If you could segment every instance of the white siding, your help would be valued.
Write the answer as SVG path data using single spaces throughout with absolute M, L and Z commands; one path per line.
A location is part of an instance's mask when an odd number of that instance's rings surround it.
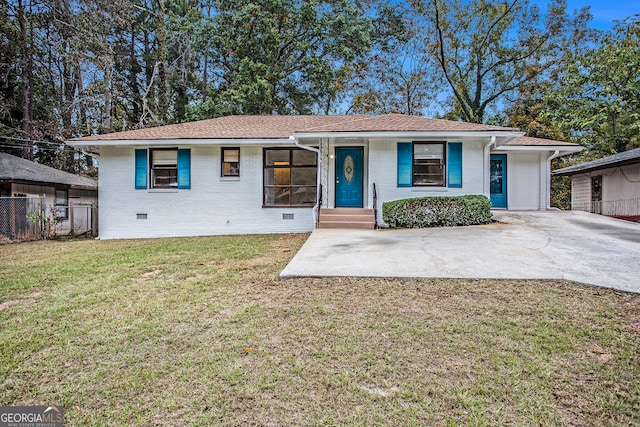
M 636 198 L 640 197 L 640 164 L 633 164 L 604 170 L 597 173 L 603 176 L 603 201 L 622 200 Z
M 295 232 L 305 232 L 314 229 L 312 208 L 262 208 L 262 146 L 242 146 L 240 157 L 240 178 L 220 178 L 220 146 L 207 146 L 187 147 L 180 148 L 191 148 L 191 189 L 170 190 L 134 189 L 134 147 L 123 148 L 105 147 L 101 149 L 100 158 L 99 204 L 100 208 L 100 239 L 154 237 Z M 283 218 L 284 213 L 295 215 L 293 220 Z M 148 219 L 137 219 L 137 214 L 146 214 Z
M 606 202 L 640 198 L 640 164 L 634 164 L 588 172 L 572 176 L 572 209 L 588 211 L 590 207 L 591 199 L 591 177 L 602 176 L 602 202 Z M 640 212 L 630 212 L 634 214 L 640 214 Z M 603 208 L 603 214 L 607 209 Z
M 368 206 L 373 207 L 372 184 L 376 184 L 378 200 L 378 221 L 382 222 L 382 203 L 386 201 L 427 196 L 451 196 L 456 195 L 483 194 L 484 165 L 483 158 L 483 147 L 481 141 L 465 141 L 462 148 L 463 162 L 463 188 L 431 187 L 397 187 L 397 140 L 369 140 L 369 162 L 368 177 L 369 189 Z
M 47 211 L 54 205 L 55 189 L 54 187 L 35 185 L 21 184 L 17 184 L 12 184 L 11 195 L 14 196 L 20 195 L 33 196 L 46 196 Z
M 508 209 L 513 210 L 537 210 L 546 208 L 545 196 L 546 192 L 546 183 L 544 175 L 545 165 L 545 160 L 544 155 L 537 152 L 509 152 L 507 155 L 507 199 Z
M 572 191 L 571 195 L 572 203 L 572 210 L 586 211 L 590 211 L 591 195 L 591 177 L 587 174 L 582 174 L 572 176 Z

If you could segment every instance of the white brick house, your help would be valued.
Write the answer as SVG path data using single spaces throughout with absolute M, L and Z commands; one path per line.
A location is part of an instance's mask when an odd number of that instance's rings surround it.
M 261 233 L 306 232 L 315 228 L 318 213 L 325 218 L 343 209 L 377 209 L 377 222 L 382 224 L 381 207 L 384 201 L 432 195 L 485 194 L 497 208 L 538 210 L 548 208 L 550 163 L 552 157 L 579 151 L 582 147 L 569 143 L 524 137 L 517 129 L 392 114 L 381 116 L 232 116 L 194 122 L 78 138 L 68 143 L 100 154 L 99 176 L 100 238 L 119 238 Z M 337 221 L 351 221 L 346 216 Z

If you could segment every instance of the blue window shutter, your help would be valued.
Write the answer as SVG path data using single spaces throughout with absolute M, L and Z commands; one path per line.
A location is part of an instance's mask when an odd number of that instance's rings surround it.
M 178 185 L 179 189 L 190 189 L 190 149 L 178 149 L 177 165 Z
M 413 149 L 412 143 L 408 142 L 398 142 L 397 147 L 397 187 L 412 187 L 412 171 Z
M 455 188 L 462 188 L 462 143 L 458 142 L 453 143 L 448 143 L 448 187 Z
M 147 149 L 135 149 L 135 189 L 146 189 L 148 185 L 147 172 L 148 168 L 147 153 Z

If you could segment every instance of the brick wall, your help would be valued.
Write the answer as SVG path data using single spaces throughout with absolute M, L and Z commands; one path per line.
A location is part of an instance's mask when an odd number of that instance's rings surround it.
M 101 149 L 100 160 L 99 202 L 100 210 L 100 239 L 125 238 L 268 233 L 305 232 L 314 229 L 312 208 L 262 208 L 262 146 L 242 146 L 240 153 L 240 178 L 224 178 L 220 176 L 220 146 L 186 146 L 180 148 L 191 148 L 191 189 L 174 190 L 134 189 L 134 147 L 121 148 L 107 147 Z M 294 219 L 283 219 L 283 213 L 294 214 Z M 146 215 L 146 219 L 138 219 L 138 214 Z
M 382 203 L 386 201 L 427 196 L 447 196 L 483 193 L 483 175 L 484 171 L 483 154 L 483 145 L 481 141 L 464 141 L 462 150 L 463 156 L 463 183 L 462 188 L 432 187 L 397 187 L 397 140 L 371 140 L 369 144 L 369 185 L 376 184 L 378 199 L 378 221 L 382 223 Z M 372 194 L 370 190 L 369 195 L 369 206 L 372 206 Z

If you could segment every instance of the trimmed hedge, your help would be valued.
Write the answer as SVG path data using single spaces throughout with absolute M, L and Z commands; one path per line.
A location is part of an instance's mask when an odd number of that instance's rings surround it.
M 383 203 L 382 209 L 384 222 L 391 228 L 417 228 L 447 226 L 462 226 L 491 223 L 491 201 L 486 196 L 478 195 L 467 195 L 465 196 L 446 196 L 426 197 L 397 200 Z

